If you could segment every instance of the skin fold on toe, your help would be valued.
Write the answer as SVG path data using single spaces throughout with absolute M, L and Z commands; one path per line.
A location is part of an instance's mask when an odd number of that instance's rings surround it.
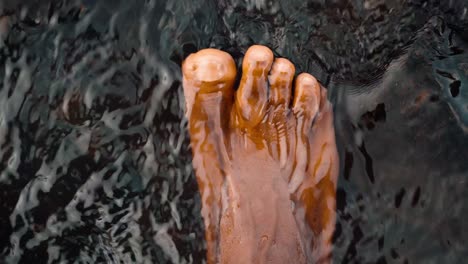
M 183 84 L 193 157 L 193 162 L 202 200 L 202 215 L 204 219 L 208 263 L 321 263 L 329 263 L 331 254 L 331 238 L 335 222 L 335 193 L 338 170 L 338 157 L 336 149 L 332 108 L 326 97 L 326 91 L 313 76 L 304 73 L 297 76 L 293 86 L 295 67 L 289 60 L 282 58 L 274 59 L 272 51 L 265 46 L 256 45 L 249 48 L 243 60 L 241 81 L 235 93 L 233 88 L 236 72 L 234 61 L 227 53 L 213 49 L 205 49 L 189 56 L 183 63 Z

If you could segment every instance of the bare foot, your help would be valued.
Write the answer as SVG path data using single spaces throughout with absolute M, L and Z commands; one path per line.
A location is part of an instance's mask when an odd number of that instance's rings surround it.
M 338 170 L 338 159 L 334 133 L 332 108 L 326 97 L 326 91 L 311 74 L 301 73 L 295 80 L 294 96 L 292 93 L 292 84 L 295 68 L 291 62 L 280 57 L 274 60 L 272 51 L 266 47 L 256 45 L 249 48 L 243 60 L 241 84 L 236 92 L 233 87 L 236 75 L 235 63 L 229 54 L 215 49 L 205 49 L 189 56 L 183 63 L 183 84 L 186 102 L 194 165 L 202 199 L 202 213 L 205 223 L 208 263 L 329 263 L 331 254 L 331 239 L 335 223 L 335 193 Z

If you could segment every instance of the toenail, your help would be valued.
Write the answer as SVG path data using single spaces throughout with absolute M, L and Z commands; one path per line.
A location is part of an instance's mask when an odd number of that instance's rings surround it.
M 309 87 L 317 85 L 317 80 L 312 76 L 307 74 L 307 75 L 304 74 L 299 77 L 300 79 L 301 84 L 307 87 Z
M 217 62 L 207 61 L 202 61 L 199 66 L 201 67 L 195 67 L 195 76 L 196 74 L 198 80 L 206 82 L 213 82 L 221 79 L 226 73 L 226 69 L 225 65 Z
M 245 55 L 244 59 L 246 63 L 248 63 L 249 66 L 253 66 L 257 68 L 266 68 L 270 67 L 273 60 L 273 54 L 271 50 L 266 47 L 262 46 L 254 46 L 250 47 Z
M 236 69 L 235 70 L 235 65 L 230 56 L 227 56 L 223 53 L 219 51 L 215 50 L 204 50 L 197 53 L 190 55 L 186 60 L 185 65 L 182 67 L 187 70 L 185 72 L 187 78 L 196 81 L 207 83 L 216 83 L 226 81 L 234 78 Z

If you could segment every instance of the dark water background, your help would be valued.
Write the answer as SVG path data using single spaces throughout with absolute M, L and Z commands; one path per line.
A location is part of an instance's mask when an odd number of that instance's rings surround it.
M 291 59 L 298 70 L 312 73 L 328 88 L 335 107 L 337 134 L 342 165 L 338 191 L 338 217 L 333 259 L 335 263 L 465 263 L 468 256 L 468 79 L 468 3 L 464 1 L 294 0 L 229 0 L 77 1 L 2 1 L 0 5 L 0 203 L 0 263 L 202 263 L 204 254 L 203 227 L 200 214 L 200 202 L 193 172 L 183 103 L 180 62 L 190 53 L 205 47 L 216 47 L 230 52 L 239 62 L 248 46 L 259 43 L 270 46 L 276 55 Z

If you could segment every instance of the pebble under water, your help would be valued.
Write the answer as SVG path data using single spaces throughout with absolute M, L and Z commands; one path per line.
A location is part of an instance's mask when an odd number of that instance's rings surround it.
M 200 211 L 201 205 L 192 165 L 181 81 L 180 64 L 187 55 L 202 48 L 213 47 L 229 51 L 239 64 L 246 49 L 253 44 L 267 44 L 277 56 L 289 58 L 299 71 L 311 72 L 326 86 L 335 108 L 335 124 L 341 161 L 337 200 L 338 213 L 333 252 L 334 263 L 463 263 L 467 256 L 468 181 L 468 3 L 464 1 L 404 1 L 293 0 L 147 1 L 76 0 L 66 1 L 6 1 L 0 1 L 0 206 L 0 263 L 203 263 L 205 254 L 204 229 Z

